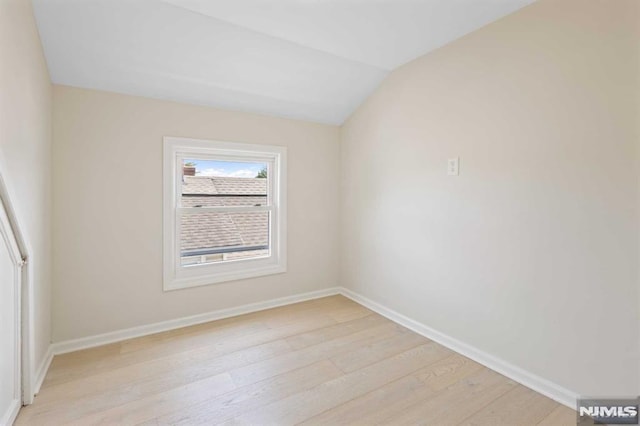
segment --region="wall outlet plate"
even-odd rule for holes
[[[452,158],[448,159],[447,166],[447,174],[453,176],[458,176],[459,174],[459,157],[454,157],[456,158]]]

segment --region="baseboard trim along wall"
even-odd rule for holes
[[[208,322],[232,317],[310,300],[340,294],[339,288],[334,287],[315,291],[254,303],[239,306],[181,318],[106,333],[87,337],[53,343],[53,353],[57,355],[117,342],[129,339],[153,334]]]
[[[340,293],[345,296],[392,321],[479,363],[529,388],[554,400],[572,409],[576,409],[578,394],[568,390],[552,382],[533,374],[507,362],[416,321],[348,289],[340,287]]]
[[[5,413],[0,413],[0,425],[12,425],[17,417],[18,414],[21,407],[20,401],[16,399],[12,401],[12,402],[7,409]]]
[[[34,377],[34,382],[32,387],[34,394],[38,394],[48,371],[52,362],[54,355],[54,346],[50,344],[44,358],[41,363]]]
[[[36,393],[37,393],[49,367],[53,355],[57,355],[166,331],[268,309],[333,295],[341,294],[377,313],[421,335],[477,362],[572,409],[576,407],[578,394],[516,366],[418,322],[344,287],[334,287],[317,291],[265,301],[157,323],[71,340],[58,342],[51,345],[50,350],[37,374]]]

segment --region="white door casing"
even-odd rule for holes
[[[21,293],[24,262],[3,203],[0,200],[0,425],[12,424],[22,404],[21,346]]]

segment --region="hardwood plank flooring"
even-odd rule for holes
[[[340,295],[314,300],[57,356],[33,405],[22,408],[15,425],[191,425],[236,424],[285,425],[294,424],[321,425],[417,424],[434,425],[532,425],[559,426],[575,424],[575,412],[472,361],[402,327]]]

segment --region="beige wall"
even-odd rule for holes
[[[337,285],[338,198],[339,132],[337,127],[188,105],[54,85],[54,274],[55,292],[53,300],[54,341],[76,338],[320,289]],[[177,136],[288,146],[288,273],[169,292],[162,291],[162,136]]]
[[[0,0],[0,173],[5,183],[29,256],[28,268],[34,306],[33,316],[35,333],[35,367],[40,366],[50,343],[51,331],[50,299],[51,295],[50,272],[51,226],[50,222],[51,140],[51,86],[30,3],[28,0]]]
[[[632,395],[638,392],[638,165],[637,158],[639,3],[635,0],[543,0],[396,70],[342,128],[342,283],[362,294],[427,325],[582,395]],[[446,176],[446,158],[461,156],[460,177]]]
[[[634,0],[543,0],[396,70],[341,129],[328,126],[60,86],[54,87],[54,341],[61,341],[333,286],[340,283],[442,332],[583,395],[632,394],[638,392],[639,250],[638,71],[638,3]],[[172,292],[162,292],[161,149],[164,135],[286,145],[289,149],[289,273]],[[45,253],[48,242],[47,204],[48,148],[48,85],[39,47],[35,53],[5,36],[0,41],[2,64],[17,62],[14,73],[0,74],[2,143],[0,167],[15,190],[16,204],[36,253]],[[48,342],[47,257],[33,256],[39,289],[39,356]],[[36,31],[0,12],[2,34],[27,33],[32,46]],[[446,176],[446,158],[461,156],[461,176]],[[342,232],[337,230],[340,191]],[[343,257],[338,278],[338,248]]]

